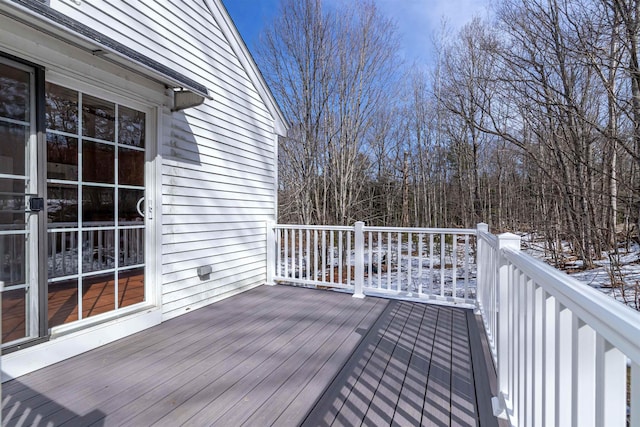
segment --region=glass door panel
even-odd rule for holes
[[[48,323],[50,328],[74,321],[78,320],[78,279],[68,279],[49,283],[48,304]]]
[[[46,88],[47,159],[49,270],[48,286],[49,298],[49,326],[53,327],[115,311],[144,301],[145,239],[144,199],[145,193],[145,155],[146,113],[106,100],[48,82]]]
[[[37,246],[37,213],[28,211],[29,198],[37,195],[37,176],[34,92],[34,69],[0,58],[0,281],[5,282],[2,294],[2,346],[13,343],[18,340],[38,335],[38,312],[37,305],[38,291]]]

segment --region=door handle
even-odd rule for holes
[[[144,197],[143,197],[139,199],[136,206],[137,211],[140,216],[144,218],[145,215],[144,214],[141,208],[141,206],[144,200]]]
[[[43,210],[44,208],[44,199],[39,197],[31,197],[29,200],[29,210],[32,212],[38,212]]]

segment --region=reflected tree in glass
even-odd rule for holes
[[[46,100],[45,104],[46,124],[47,129],[65,132],[73,134],[77,134],[78,128],[78,92],[70,89],[47,82],[46,85]]]
[[[83,136],[114,142],[115,136],[115,104],[95,97],[83,94],[82,107],[82,120]]]

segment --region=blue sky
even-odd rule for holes
[[[403,43],[403,49],[401,53],[407,61],[428,64],[433,62],[433,37],[440,31],[442,19],[446,20],[451,28],[456,31],[474,16],[478,15],[484,18],[488,16],[489,5],[492,0],[377,0],[377,5],[385,15],[397,22]],[[278,9],[279,0],[223,0],[224,4],[250,50],[254,47],[263,28],[271,22]],[[329,4],[338,4],[346,0],[324,0]]]

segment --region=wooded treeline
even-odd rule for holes
[[[358,219],[373,225],[468,227],[486,221],[494,231],[531,231],[546,236],[550,249],[567,240],[588,268],[603,250],[615,248],[616,242],[636,236],[640,219],[640,62],[638,51],[640,28],[640,0],[500,0],[491,23],[475,18],[455,34],[443,34],[435,43],[439,56],[429,71],[402,62],[398,54],[399,32],[394,23],[381,14],[372,0],[364,0],[329,9],[319,0],[282,0],[279,17],[262,36],[258,57],[261,69],[292,125],[288,138],[281,141],[279,156],[279,221],[309,224],[351,224]]]

